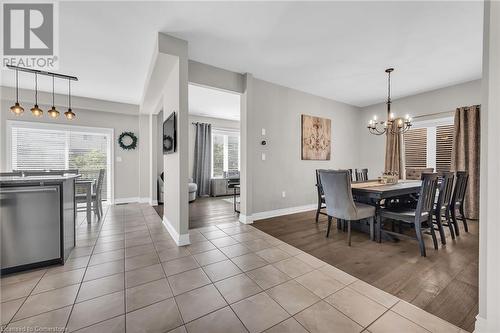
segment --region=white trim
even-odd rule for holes
[[[493,329],[488,327],[488,321],[484,318],[480,316],[479,317],[479,313],[476,317],[474,333],[483,333],[494,332],[494,330]]]
[[[158,206],[158,200],[152,200],[148,203],[152,206]]]
[[[140,198],[138,197],[128,197],[126,198],[115,198],[113,204],[121,204],[132,203],[136,203],[140,202]]]
[[[240,213],[239,216],[239,222],[243,223],[244,224],[252,224],[253,222],[253,220],[252,215],[248,216]]]
[[[150,197],[139,197],[139,203],[148,203],[148,204],[152,201]]]
[[[317,204],[309,204],[307,205],[299,206],[280,209],[255,213],[252,216],[253,221],[259,220],[280,216],[292,214],[309,211],[313,210],[317,208]]]
[[[168,220],[166,216],[163,216],[162,222],[171,236],[178,246],[183,246],[191,244],[189,236],[189,233],[185,234],[179,234],[171,224],[169,220]]]

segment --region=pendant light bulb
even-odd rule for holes
[[[60,114],[58,110],[56,110],[55,103],[55,99],[54,82],[54,75],[52,75],[52,108],[48,111],[48,115],[52,118],[56,118],[59,117]]]
[[[31,108],[31,113],[32,111],[33,116],[37,117],[41,117],[43,114],[43,110],[39,108],[38,103],[38,90],[37,77],[37,73],[35,73],[35,104],[33,108]]]
[[[72,119],[76,118],[76,114],[72,111],[71,106],[71,81],[72,80],[68,79],[68,110],[64,113],[65,117],[69,120],[74,120]]]
[[[19,116],[24,112],[24,108],[21,107],[19,103],[18,96],[18,71],[16,68],[16,101],[14,105],[10,107],[11,112],[13,113],[17,116]]]

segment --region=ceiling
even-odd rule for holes
[[[240,120],[240,96],[239,94],[227,92],[215,89],[208,88],[190,84],[188,93],[189,99],[189,113],[194,115],[238,121]]]
[[[194,60],[238,72],[249,72],[258,78],[328,98],[359,106],[363,106],[383,101],[386,95],[386,77],[383,69],[391,66],[397,68],[393,75],[393,94],[396,98],[476,79],[481,77],[483,3],[479,1],[412,2],[408,1],[368,2],[179,2],[81,2],[65,1],[59,3],[60,11],[59,22],[60,72],[79,76],[80,81],[72,87],[75,95],[136,104],[140,102],[158,30],[189,41],[189,57]],[[2,85],[14,86],[14,73],[3,71]],[[32,78],[23,76],[20,85],[25,88],[33,88]],[[40,80],[41,90],[51,91],[50,78]],[[66,93],[66,83],[58,83],[56,91]]]

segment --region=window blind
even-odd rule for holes
[[[436,131],[436,172],[446,171],[450,171],[451,167],[451,161],[453,142],[453,137],[454,125],[444,125],[442,126],[437,126]]]
[[[405,161],[406,167],[410,167],[425,168],[427,165],[427,128],[415,128],[411,129],[404,134],[405,156]]]
[[[212,132],[212,178],[224,177],[224,172],[239,171],[240,151],[240,141],[239,132],[226,130],[214,129]]]

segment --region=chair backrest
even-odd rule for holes
[[[433,209],[437,187],[438,181],[438,173],[427,173],[422,175],[422,184],[415,215],[417,218],[421,217],[425,212],[430,214]]]
[[[351,180],[351,182],[354,181],[353,175],[354,177],[353,173],[353,170],[351,169],[347,169],[349,172]]]
[[[102,193],[102,188],[104,181],[105,173],[105,169],[101,169],[100,168],[99,173],[96,186],[96,194],[100,197]]]
[[[22,176],[22,172],[20,171],[15,171],[11,172],[0,172],[0,176]]]
[[[453,190],[454,176],[454,172],[440,172],[441,183],[439,186],[439,193],[437,203],[437,208],[439,212],[443,206],[449,206],[452,196]]]
[[[457,171],[456,174],[456,179],[455,186],[450,204],[454,205],[457,202],[462,204],[464,200],[465,197],[468,180],[468,173],[465,171]]]
[[[433,173],[434,169],[432,168],[425,168],[411,167],[407,167],[406,170],[406,179],[409,180],[421,180],[422,174],[427,173]]]
[[[366,168],[362,169],[355,169],[356,181],[367,181],[368,179],[368,169]]]
[[[328,215],[334,217],[342,219],[351,220],[356,219],[357,211],[354,202],[352,194],[350,175],[348,170],[320,170],[319,172],[322,186],[325,197],[326,209]]]
[[[318,193],[318,196],[320,196],[324,195],[323,188],[322,190],[322,185],[321,181],[320,174],[322,171],[327,171],[329,170],[321,169],[316,169],[316,185]]]

